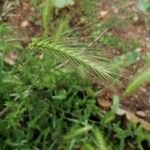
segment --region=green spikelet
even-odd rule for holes
[[[102,55],[97,53],[100,53],[89,48],[88,47],[86,48],[82,46],[71,46],[67,47],[62,44],[57,43],[52,41],[46,40],[34,40],[29,46],[30,49],[38,50],[39,52],[44,53],[51,58],[55,58],[55,59],[58,63],[62,63],[65,61],[67,61],[76,72],[77,74],[90,79],[91,80],[95,82],[107,86],[105,85],[109,85],[113,82],[116,81],[120,82],[115,78],[118,76],[119,72],[118,70],[114,68],[112,63]]]
[[[134,78],[132,82],[130,83],[125,91],[124,95],[126,95],[126,96],[132,93],[143,84],[148,81],[150,81],[150,67],[147,69],[146,69]]]
[[[107,149],[104,138],[102,134],[98,128],[95,128],[94,133],[94,134],[96,138],[98,149],[99,150],[107,150]]]

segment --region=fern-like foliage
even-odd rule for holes
[[[119,74],[119,70],[113,67],[114,65],[106,58],[96,50],[91,49],[91,48],[80,45],[81,46],[66,46],[67,44],[64,45],[60,43],[57,43],[46,39],[44,40],[34,40],[29,46],[30,49],[38,50],[40,52],[45,54],[59,63],[64,63],[62,62],[67,61],[76,72],[77,74],[90,79],[91,80],[96,83],[104,85],[109,85],[113,82],[117,81],[119,82],[116,78]]]
[[[140,74],[136,75],[134,79],[133,77],[133,80],[128,86],[125,91],[124,95],[126,95],[126,96],[132,93],[136,90],[143,84],[146,82],[150,81],[150,67],[148,67],[148,68],[143,70]]]

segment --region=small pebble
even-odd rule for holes
[[[138,111],[136,112],[137,116],[144,118],[142,117],[146,117],[146,114],[142,111]]]
[[[100,14],[103,19],[108,13],[108,11],[101,11]]]
[[[22,22],[20,26],[24,28],[28,26],[29,26],[29,22],[26,20]]]

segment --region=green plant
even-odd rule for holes
[[[6,45],[5,46],[5,41],[0,41],[0,85],[2,85],[3,71],[3,59],[4,61],[3,57],[4,59],[4,53]]]
[[[124,94],[127,95],[128,95],[134,92],[135,91],[142,85],[146,82],[148,82],[150,79],[150,70],[149,66],[147,67],[146,68],[141,70],[140,73],[139,73],[134,77],[132,82],[130,83],[126,89]]]
[[[98,128],[95,128],[94,130],[94,134],[97,142],[97,146],[99,150],[107,150],[107,149],[103,135]]]
[[[42,10],[43,14],[42,12],[43,25],[44,33],[44,37],[48,37],[49,30],[51,18],[53,9],[53,5],[52,0],[45,0],[43,6],[43,10],[42,8],[43,12]]]
[[[104,84],[102,85],[106,85],[110,84],[110,81],[115,81],[118,74],[118,70],[114,68],[113,69],[113,65],[109,63],[108,58],[107,60],[104,56],[98,55],[98,52],[95,53],[97,53],[95,56],[89,48],[83,47],[80,46],[81,51],[77,50],[80,48],[78,46],[68,47],[62,44],[58,44],[52,41],[44,40],[39,40],[37,41],[33,41],[29,46],[29,48],[37,50],[40,52],[43,52],[48,56],[53,59],[54,57],[54,61],[63,63],[66,61],[68,61],[72,67],[76,70],[77,73],[88,78],[97,83]]]
[[[149,7],[150,9],[150,4],[148,0],[139,0],[138,5],[138,9],[141,11],[145,13],[148,9]]]
[[[133,50],[137,48],[138,48],[139,44],[135,41],[132,39],[131,39],[126,42],[119,39],[120,38],[112,34],[108,35],[105,35],[101,37],[99,41],[101,41],[99,42],[107,46],[113,50],[115,48],[119,49],[121,52],[127,51],[129,50]]]
[[[0,92],[4,92],[5,87],[6,85],[6,88],[8,83],[13,84],[13,80],[14,81],[10,74],[12,73],[7,73],[4,68],[5,68],[5,65],[4,60],[6,56],[11,50],[16,48],[20,48],[20,44],[17,41],[11,42],[8,40],[12,38],[13,37],[10,37],[9,33],[10,33],[12,29],[11,29],[9,25],[3,24],[1,24],[0,27],[0,36],[1,34],[0,41],[0,84],[1,82],[0,87]]]
[[[116,113],[119,107],[119,96],[115,95],[112,97],[113,103],[109,111],[104,112],[97,106],[94,95],[101,86],[96,87],[90,84],[88,80],[82,79],[75,74],[76,73],[82,77],[86,77],[97,83],[102,84],[105,86],[112,82],[112,80],[117,81],[119,74],[118,68],[131,65],[135,63],[139,54],[137,51],[128,52],[124,54],[112,61],[106,59],[102,53],[97,48],[98,40],[97,35],[101,34],[101,30],[116,26],[116,16],[101,26],[92,26],[92,31],[96,32],[96,41],[93,32],[90,38],[95,40],[87,46],[80,44],[78,40],[74,39],[74,34],[69,27],[69,18],[59,18],[51,23],[51,18],[49,12],[52,8],[47,5],[51,1],[45,1],[42,4],[40,0],[32,0],[36,10],[39,10],[36,5],[44,7],[43,16],[45,35],[47,38],[35,40],[30,44],[30,49],[26,48],[23,41],[23,47],[20,46],[13,34],[17,31],[7,25],[0,24],[0,76],[2,84],[0,84],[0,150],[12,149],[19,150],[56,150],[74,150],[78,149],[85,150],[122,150],[127,147],[131,150],[134,149],[145,149],[145,146],[150,147],[149,143],[150,141],[149,133],[136,124],[130,124],[125,121],[116,117]],[[4,61],[5,57],[13,50],[18,51],[18,57],[14,65],[10,65]],[[87,17],[94,10],[88,10],[95,8],[95,1],[84,0],[80,2],[85,9]],[[115,47],[120,47],[116,44],[119,38],[107,35],[101,38],[105,43],[101,43]],[[131,42],[131,46],[127,47],[127,50],[131,48],[138,48]],[[149,62],[149,54],[143,59]],[[63,36],[70,32],[70,38]],[[57,26],[56,29],[53,25]],[[142,143],[146,143],[146,146]]]
[[[131,82],[127,87],[124,93],[124,95],[127,95],[125,96],[129,95],[135,91],[141,86],[145,83],[148,82],[149,82],[150,78],[150,72],[149,61],[150,63],[149,58],[149,53],[147,53],[144,57],[143,55],[143,59],[145,63],[144,67],[137,72],[135,76],[132,80]]]
[[[57,8],[63,8],[67,6],[71,5],[71,6],[75,4],[75,1],[73,0],[53,0],[54,6]]]
[[[143,18],[145,25],[147,30],[150,31],[150,26],[149,28],[150,21],[149,12],[150,4],[149,0],[139,0],[137,6],[138,10],[140,11],[141,17],[142,18]]]

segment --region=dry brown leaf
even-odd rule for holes
[[[110,101],[106,99],[102,99],[98,98],[97,101],[100,107],[105,110],[108,110],[111,106],[112,105]]]
[[[146,113],[142,111],[138,111],[137,110],[136,115],[143,118],[146,117]]]
[[[149,131],[150,131],[150,123],[136,116],[132,113],[123,109],[118,108],[123,112],[123,116],[125,113],[125,115],[128,121],[129,120],[131,122],[136,123],[140,123],[143,128]]]

